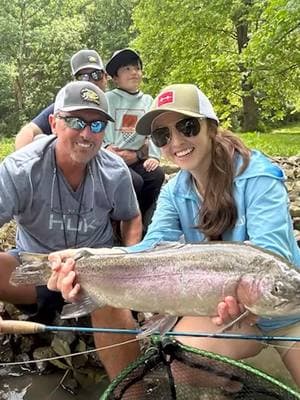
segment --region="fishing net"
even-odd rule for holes
[[[130,400],[134,399],[145,400],[167,400],[171,399],[186,400],[223,400],[232,399],[239,400],[243,399],[250,400],[289,400],[300,399],[300,394],[268,375],[244,363],[209,352],[182,345],[170,338],[162,341],[155,341],[146,353],[124,370],[110,385],[99,400]]]

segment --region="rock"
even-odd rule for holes
[[[11,345],[10,338],[7,336],[9,335],[0,335],[0,358],[2,363],[8,363],[13,361],[14,359],[14,353]]]
[[[5,251],[15,246],[15,242],[16,226],[14,220],[10,222],[5,224],[0,228],[0,251]]]
[[[290,212],[292,217],[300,217],[300,209],[298,205],[291,205],[290,208]]]
[[[300,218],[296,217],[294,219],[294,225],[296,229],[300,230]]]
[[[32,356],[34,360],[43,360],[38,362],[37,361],[36,366],[37,370],[40,374],[45,373],[47,372],[47,368],[49,368],[49,362],[44,359],[47,359],[56,356],[56,354],[53,348],[49,346],[42,346],[44,347],[39,347],[34,349]]]

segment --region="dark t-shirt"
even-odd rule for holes
[[[44,134],[48,135],[52,134],[51,129],[49,122],[49,115],[54,113],[54,103],[53,103],[47,107],[40,112],[32,121],[34,123],[39,127]]]

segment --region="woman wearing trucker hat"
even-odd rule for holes
[[[241,140],[229,131],[220,128],[218,119],[209,100],[194,84],[176,84],[164,88],[155,99],[149,111],[138,122],[136,128],[138,133],[151,136],[155,145],[161,149],[163,155],[180,167],[180,172],[162,188],[152,221],[142,242],[134,246],[119,249],[126,252],[139,251],[151,248],[162,241],[178,241],[192,243],[217,240],[230,241],[250,241],[254,244],[279,254],[300,268],[300,250],[293,235],[292,221],[288,209],[288,196],[284,183],[285,177],[283,171],[258,151],[248,149]],[[183,316],[175,326],[174,331],[216,332],[223,323],[227,324],[238,316],[243,308],[233,297],[227,297],[218,306],[216,318]],[[239,333],[296,336],[300,336],[300,314],[299,317],[291,317],[254,320],[253,316],[242,321],[239,327],[233,326],[232,331]],[[178,338],[183,343],[239,359],[253,356],[263,348],[262,342],[229,340],[224,341],[210,338]],[[300,387],[300,368],[297,352],[300,348],[300,344],[295,342],[283,342],[277,349],[295,381]],[[67,276],[59,285],[64,297],[73,301],[80,289],[78,286],[73,287],[73,277],[67,273],[72,261],[61,266],[57,265],[56,270]],[[60,253],[60,257],[73,254],[69,253]],[[56,283],[55,279],[49,283],[55,287]]]

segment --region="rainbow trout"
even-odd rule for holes
[[[296,315],[300,314],[300,271],[280,256],[252,245],[236,242],[212,242],[201,244],[173,244],[159,245],[153,250],[135,253],[93,255],[87,251],[82,252],[76,258],[77,281],[81,286],[83,294],[81,302],[65,306],[64,318],[83,315],[104,305],[141,311],[178,316],[187,315],[194,316],[198,315],[207,316],[216,315],[218,303],[229,295],[234,296],[244,305],[246,309],[259,316],[270,317]],[[45,285],[51,273],[49,262],[43,254],[44,262],[37,255],[24,253],[24,262],[16,269],[11,278],[12,284],[28,284]]]

